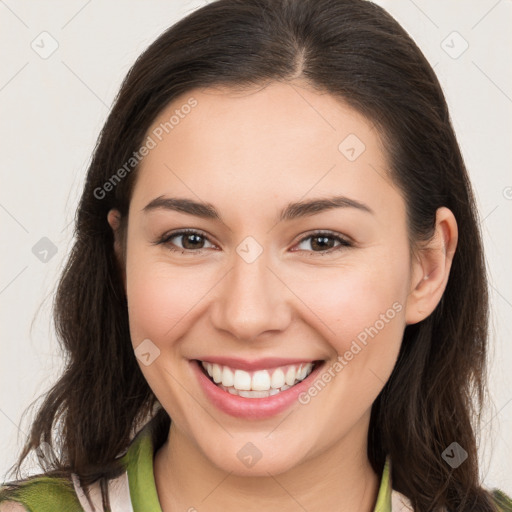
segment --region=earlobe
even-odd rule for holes
[[[123,251],[123,244],[121,238],[120,230],[121,222],[121,216],[120,212],[116,209],[111,209],[107,215],[107,220],[109,224],[113,231],[114,237],[114,250],[119,267],[120,268],[123,280],[123,284],[126,292],[126,278],[125,265]]]
[[[428,317],[434,310],[441,299],[446,287],[457,244],[458,236],[457,223],[452,211],[445,207],[437,209],[435,232],[431,239],[419,248],[413,267],[410,292],[407,300],[406,319],[406,324],[414,324]]]
[[[118,229],[120,225],[121,216],[120,212],[116,209],[112,209],[108,212],[107,216],[107,220],[113,231],[116,232]]]

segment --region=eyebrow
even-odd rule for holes
[[[299,218],[314,215],[335,208],[354,208],[374,215],[374,211],[367,205],[359,201],[343,196],[329,196],[331,197],[294,202],[289,203],[279,214],[279,221],[287,221]],[[180,212],[207,219],[223,221],[221,216],[214,206],[209,203],[201,202],[186,198],[176,198],[164,196],[159,196],[146,205],[142,211],[145,213],[160,209]]]

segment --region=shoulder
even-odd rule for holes
[[[512,499],[502,491],[499,489],[493,489],[488,491],[499,512],[512,512]],[[407,497],[395,490],[392,490],[392,512],[415,512],[410,501]],[[446,512],[446,510],[441,511]]]
[[[44,512],[48,511],[57,512],[61,511],[72,512],[82,512],[82,508],[76,494],[73,482],[69,479],[61,477],[55,477],[44,475],[38,475],[22,480],[6,483],[0,486],[0,512],[23,512],[27,511],[36,512]]]
[[[0,483],[0,512],[82,512],[103,509],[103,495],[102,488],[98,480],[87,487],[87,492],[80,484],[80,480],[76,474],[72,473],[67,477],[55,476],[43,474],[12,482]],[[154,446],[154,425],[151,421],[137,433],[125,454],[120,457],[121,467],[119,474],[108,479],[107,484],[107,491],[113,510],[132,510],[130,488],[132,483],[146,502],[151,496],[154,503],[158,503],[157,495],[152,473]]]
[[[493,498],[495,504],[497,505],[500,512],[512,512],[512,498],[499,489],[495,488],[490,492]]]
[[[0,502],[0,512],[27,512],[27,510],[24,506],[17,502],[13,501],[3,501],[5,502]]]
[[[391,497],[391,512],[414,512],[410,501],[407,497],[396,490],[392,488]]]

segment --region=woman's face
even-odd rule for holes
[[[176,434],[189,442],[202,457],[228,472],[253,475],[284,472],[331,449],[350,457],[365,448],[371,407],[394,367],[406,323],[409,295],[419,274],[410,258],[404,198],[388,177],[388,162],[375,127],[355,111],[329,94],[320,94],[298,83],[276,83],[241,94],[227,89],[197,89],[178,98],[161,113],[147,133],[147,153],[138,172],[129,211],[126,245],[125,281],[132,341],[143,373],[156,396],[171,417]]]

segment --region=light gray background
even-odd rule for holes
[[[29,415],[21,422],[22,411],[57,379],[63,363],[49,317],[56,281],[70,247],[73,217],[93,147],[120,83],[137,56],[168,26],[205,2],[198,0],[100,2],[96,0],[50,1],[39,2],[0,0],[0,45],[2,49],[0,69],[1,171],[0,206],[2,261],[0,268],[0,320],[1,330],[0,377],[0,483],[15,457],[28,430]],[[492,313],[490,388],[495,406],[487,410],[483,426],[481,450],[481,472],[485,486],[499,487],[512,494],[512,345],[511,341],[512,287],[510,228],[512,217],[511,133],[512,129],[512,2],[508,0],[437,1],[415,0],[379,0],[414,38],[437,72],[450,106],[452,118],[478,198],[491,279]],[[58,252],[44,263],[31,250],[44,236],[51,240]],[[53,44],[59,47],[48,56]]]

